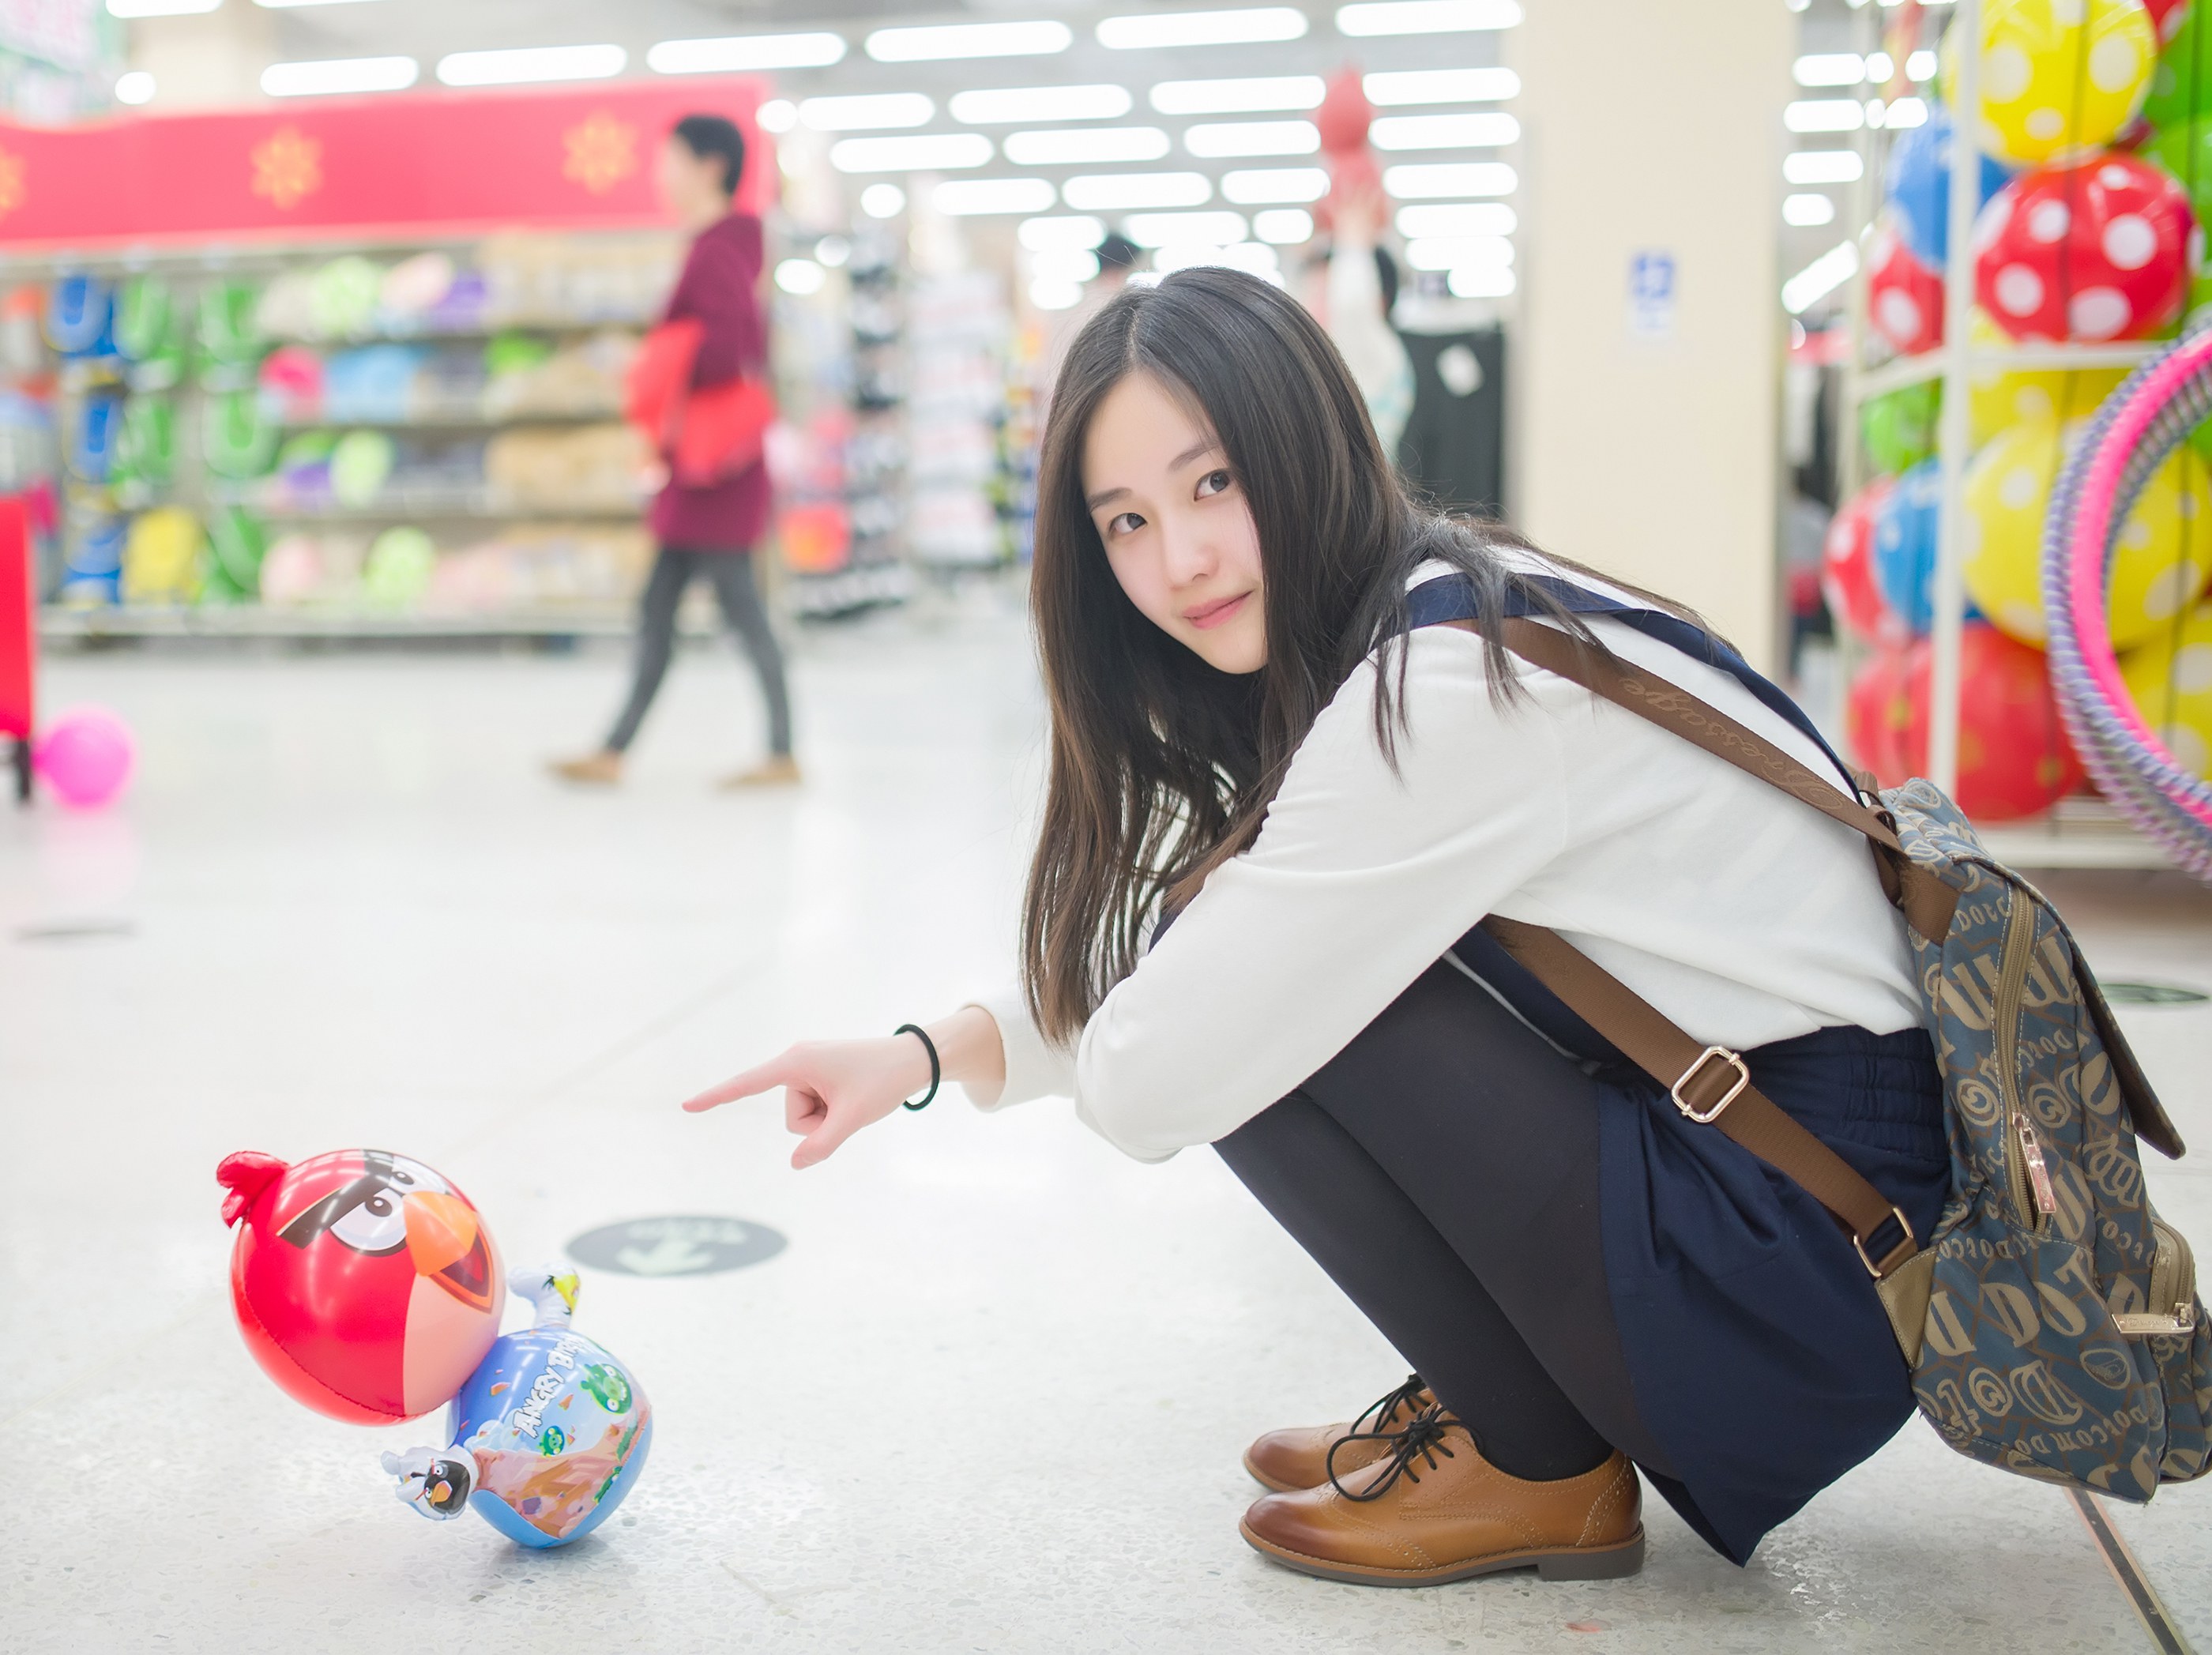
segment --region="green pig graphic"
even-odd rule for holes
[[[621,1415],[630,1408],[632,1398],[631,1387],[622,1372],[607,1365],[594,1365],[586,1369],[580,1383],[580,1388],[593,1396],[610,1415]]]

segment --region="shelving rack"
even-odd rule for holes
[[[1972,378],[1979,372],[2133,367],[2164,349],[2163,342],[2031,344],[2001,347],[1972,343],[1970,324],[1976,303],[1972,230],[1979,209],[1980,161],[1971,112],[1978,106],[1979,52],[1964,49],[1953,54],[1947,95],[1953,109],[1942,341],[1931,350],[1868,367],[1864,260],[1852,277],[1845,302],[1851,338],[1840,384],[1844,417],[1841,490],[1845,498],[1865,479],[1859,413],[1862,404],[1892,391],[1940,379],[1943,391],[1937,435],[1940,491],[1930,631],[1929,727],[1925,775],[1948,793],[1955,788],[1959,759],[1961,640],[1967,611],[1964,579],[1966,469],[1971,458],[1969,415]],[[2171,865],[2160,851],[2099,799],[2067,798],[2042,817],[1979,830],[1992,855],[2027,866],[2154,869]],[[1863,243],[1880,210],[1887,133],[1868,126],[1860,134],[1861,176],[1850,191],[1852,223]],[[1982,0],[1949,0],[1950,27],[1964,42],[1980,40]],[[1867,5],[1856,15],[1862,57],[1878,50],[1884,10]]]

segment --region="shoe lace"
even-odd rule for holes
[[[1423,1460],[1429,1469],[1436,1469],[1439,1454],[1447,1458],[1457,1457],[1443,1439],[1449,1429],[1468,1429],[1436,1402],[1417,1413],[1407,1427],[1395,1432],[1383,1430],[1351,1434],[1330,1445],[1327,1463],[1328,1480],[1338,1494],[1350,1500],[1362,1503],[1380,1498],[1402,1476],[1418,1484],[1420,1474],[1412,1467],[1416,1459]],[[1356,1493],[1345,1487],[1333,1469],[1335,1454],[1347,1443],[1354,1441],[1380,1441],[1392,1444],[1387,1467],[1364,1491]]]
[[[1351,1433],[1370,1436],[1389,1430],[1401,1409],[1408,1409],[1417,1396],[1427,1388],[1419,1372],[1411,1372],[1404,1383],[1382,1397],[1355,1418],[1349,1428]],[[1375,1421],[1374,1433],[1363,1433],[1362,1428],[1370,1418]]]

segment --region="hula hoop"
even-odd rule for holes
[[[2119,532],[2151,477],[2195,427],[2212,415],[2212,326],[2202,326],[2136,369],[2101,406],[2058,477],[2045,525],[2040,572],[2051,677],[2063,721],[2087,770],[2122,814],[2194,876],[2212,881],[2212,784],[2184,769],[2135,708],[2121,675],[2110,634],[2105,594]]]

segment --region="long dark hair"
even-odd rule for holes
[[[1388,756],[1402,728],[1407,578],[1424,562],[1443,563],[1473,581],[1492,694],[1510,697],[1517,688],[1500,639],[1510,596],[1588,640],[1589,630],[1498,557],[1493,548],[1528,545],[1499,524],[1455,520],[1414,503],[1379,445],[1358,391],[1329,338],[1301,306],[1264,282],[1231,269],[1199,267],[1124,290],[1085,326],[1064,359],[1044,435],[1038,487],[1032,605],[1050,716],[1050,775],[1040,839],[1029,876],[1022,922],[1022,969],[1029,1007],[1048,1036],[1069,1040],[1135,961],[1152,916],[1189,900],[1213,867],[1249,845],[1295,752],[1319,714],[1364,659],[1381,651],[1375,735]],[[1261,557],[1267,662],[1255,673],[1220,672],[1146,619],[1119,587],[1084,499],[1083,450],[1091,418],[1114,386],[1133,373],[1147,373],[1186,403],[1219,441],[1252,515]]]

